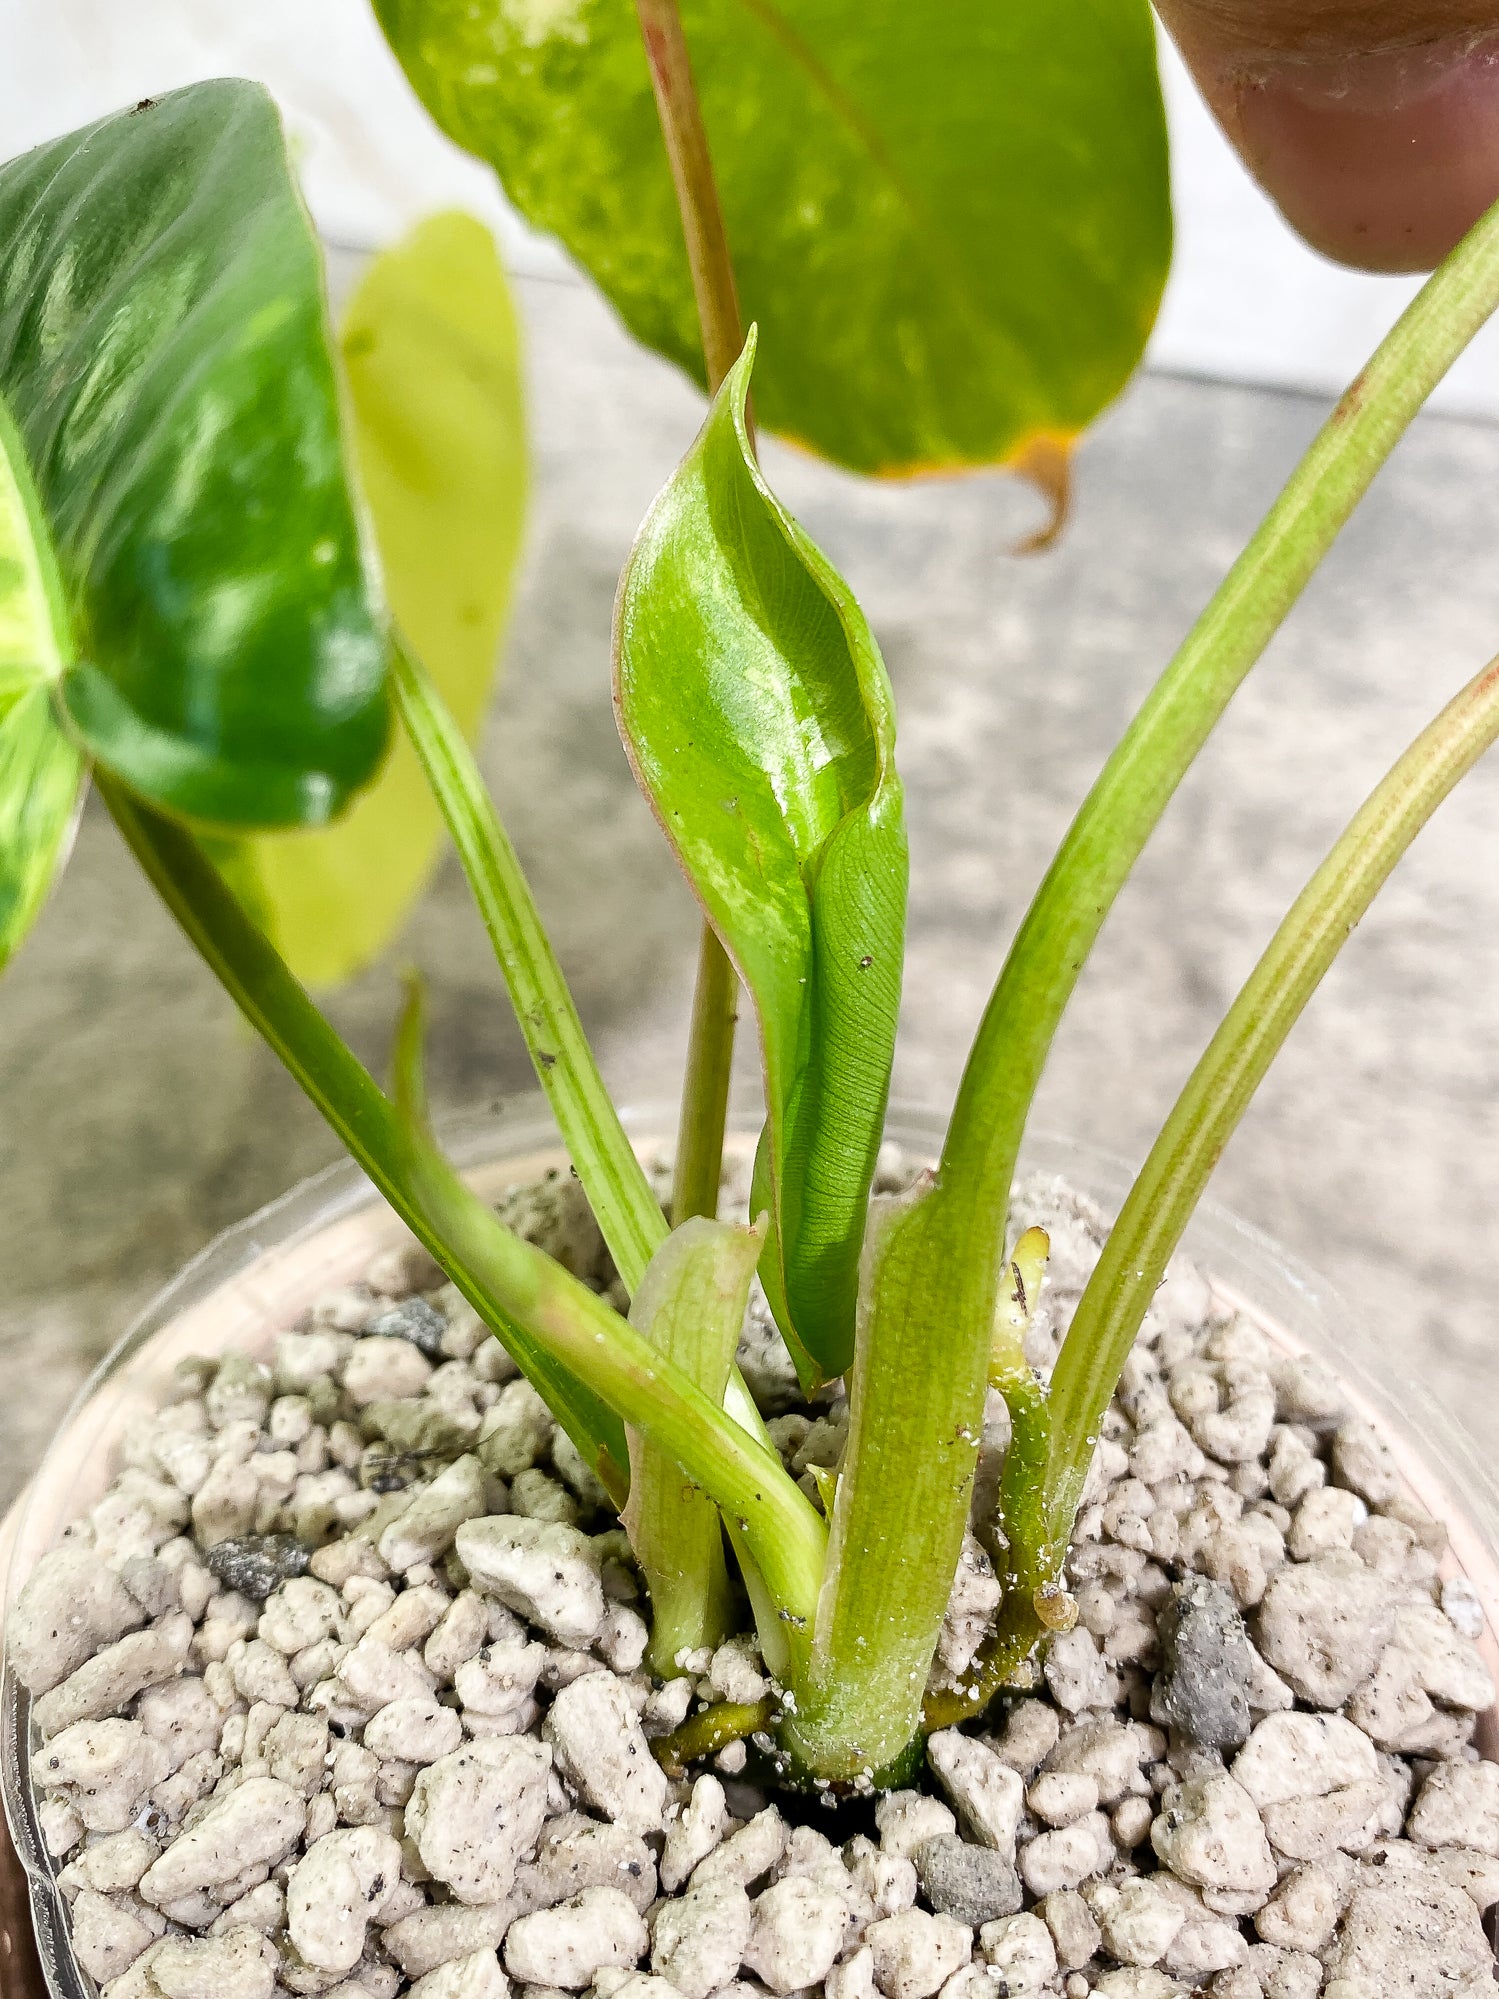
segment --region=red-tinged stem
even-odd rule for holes
[[[724,220],[692,67],[676,0],[635,0],[682,223],[698,316],[709,392],[716,392],[743,348],[744,336]],[[738,1000],[738,979],[714,931],[705,923],[702,930],[672,1194],[672,1222],[717,1212]]]

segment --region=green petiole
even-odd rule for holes
[[[456,847],[509,990],[516,1018],[587,1198],[627,1291],[634,1293],[652,1256],[667,1237],[667,1222],[606,1089],[518,859],[468,745],[421,665],[399,646],[394,649],[393,680],[400,719],[420,759]]]
[[[943,1150],[939,1185],[958,1201],[970,1253],[990,1265],[982,1289],[990,1301],[996,1294],[1004,1215],[1020,1140],[1046,1057],[1072,991],[1114,901],[1184,775],[1244,679],[1284,620],[1385,460],[1441,378],[1499,304],[1499,210],[1498,206],[1486,215],[1434,273],[1341,400],[1122,738],[1080,809],[1010,948],[966,1065]]]
[[[1359,810],[1296,900],[1200,1059],[1141,1169],[1078,1306],[1059,1356],[1051,1387],[1053,1442],[1049,1481],[1051,1532],[1066,1540],[1086,1476],[1099,1423],[1149,1303],[1217,1160],[1294,1023],[1391,871],[1440,803],[1499,736],[1499,665],[1496,659],[1474,678],[1406,750]]]
[[[638,1427],[700,1484],[733,1521],[792,1634],[793,1656],[808,1643],[822,1572],[826,1534],[823,1520],[768,1447],[752,1437],[599,1298],[544,1254],[510,1234],[422,1133],[377,1087],[238,905],[189,834],[101,775],[100,789],[119,828],[179,924],[252,1024],[277,1054],[381,1192],[502,1339],[619,1504],[629,1482],[623,1425]]]
[[[635,0],[687,250],[710,397],[716,393],[743,349],[744,334],[721,203],[677,0]],[[717,1214],[738,1004],[738,977],[718,937],[706,922],[702,927],[681,1110],[671,1210],[673,1222]]]

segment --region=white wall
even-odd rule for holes
[[[559,254],[505,211],[490,175],[443,140],[416,103],[378,34],[366,0],[157,0],[155,0],[6,0],[7,65],[0,77],[0,158],[130,101],[208,75],[235,73],[259,77],[275,90],[296,136],[309,200],[326,235],[342,244],[374,245],[429,208],[453,202],[469,207],[495,223],[517,268],[556,271]],[[1164,63],[1176,159],[1177,261],[1151,354],[1158,366],[1216,377],[1327,391],[1349,379],[1415,288],[1413,281],[1355,275],[1324,262],[1295,239],[1238,165],[1169,48]],[[1499,326],[1478,340],[1432,401],[1448,411],[1499,418]]]

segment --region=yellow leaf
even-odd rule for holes
[[[471,741],[478,734],[491,688],[522,535],[528,478],[519,330],[510,291],[490,233],[466,214],[444,213],[425,220],[398,244],[375,258],[349,302],[340,337],[357,461],[395,622]],[[433,871],[442,838],[441,820],[410,745],[398,735],[381,776],[337,825],[315,833],[262,836],[215,851],[227,877],[300,978],[318,986],[342,981],[374,958],[398,932]]]

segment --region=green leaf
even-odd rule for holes
[[[75,819],[81,788],[81,758],[55,718],[51,697],[72,646],[50,542],[12,420],[0,397],[0,969],[7,963],[34,921],[62,859]]]
[[[723,1528],[717,1507],[684,1473],[674,1459],[635,1430],[629,1440],[631,1471],[629,1504],[622,1518],[650,1590],[652,1609],[651,1671],[668,1678],[677,1672],[677,1654],[720,1644],[732,1628],[728,1574],[723,1552]],[[653,1256],[630,1308],[630,1322],[711,1400],[720,1402],[729,1380],[764,1232],[695,1216],[676,1229]]]
[[[394,620],[435,683],[447,711],[470,742],[477,738],[493,683],[524,525],[527,457],[520,335],[509,288],[489,230],[467,216],[452,211],[429,218],[371,264],[350,301],[340,335],[356,453]],[[260,835],[215,858],[299,977],[318,986],[345,979],[378,954],[398,931],[429,878],[440,850],[443,820],[410,743],[398,734],[380,777],[335,827],[313,833]]]
[[[746,320],[760,323],[766,359],[755,389],[763,423],[859,471],[909,472],[1022,459],[1037,440],[1068,441],[1113,397],[1137,363],[1158,306],[1171,252],[1166,143],[1147,0],[947,0],[940,7],[879,0],[681,0]],[[556,235],[595,278],[635,335],[702,380],[702,358],[685,251],[634,10],[626,0],[374,0],[380,22],[421,99],[450,137],[496,167],[511,199],[531,222]]]
[[[50,530],[77,651],[65,663],[59,698],[88,751],[143,796],[180,815],[239,826],[318,824],[335,815],[378,768],[388,732],[384,640],[347,485],[318,249],[288,167],[279,120],[267,92],[252,83],[220,81],[195,86],[101,121],[0,167],[0,377]]]
[[[82,759],[55,719],[48,690],[38,686],[7,701],[0,695],[0,970],[6,965],[36,919],[69,847],[81,799]]]
[[[879,651],[847,586],[765,486],[749,443],[745,413],[754,348],[753,333],[692,449],[651,510],[621,581],[615,637],[617,698],[622,731],[640,783],[757,1006],[764,1062],[775,1238],[767,1250],[766,1286],[806,1379],[842,1374],[852,1354],[859,1249],[886,1104],[900,989],[907,866],[891,694]]]

